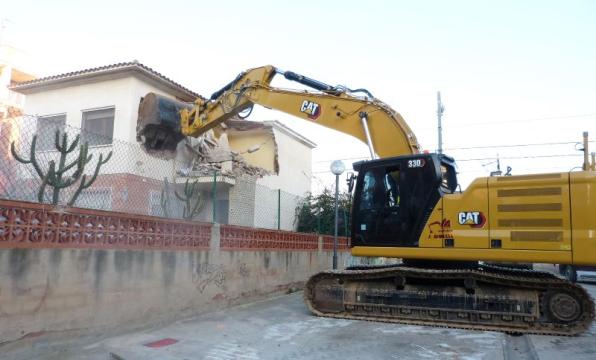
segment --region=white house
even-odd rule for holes
[[[13,86],[12,90],[26,95],[25,114],[37,115],[54,123],[62,123],[101,134],[106,138],[102,141],[108,145],[113,137],[128,142],[136,142],[136,125],[137,111],[140,98],[150,91],[184,101],[193,101],[199,95],[137,61],[133,61],[77,71],[26,81]]]
[[[279,195],[271,206],[277,206],[281,196],[297,198],[310,191],[310,178],[312,163],[311,151],[315,144],[278,122],[270,121],[248,130],[231,126],[226,132],[229,148],[243,157],[247,163],[270,170],[266,176],[244,176],[237,171],[221,171],[217,173],[217,185],[215,189],[215,210],[213,202],[212,176],[197,176],[191,173],[181,175],[178,167],[168,160],[154,158],[144,153],[136,141],[137,110],[141,97],[150,92],[188,102],[194,101],[198,94],[137,61],[132,61],[31,80],[13,85],[10,89],[27,96],[23,113],[38,117],[31,132],[38,135],[37,151],[43,154],[55,152],[53,137],[56,129],[82,128],[82,139],[88,142],[94,158],[90,165],[90,172],[99,155],[113,151],[112,159],[101,168],[101,175],[91,188],[84,191],[76,204],[80,206],[144,213],[163,216],[163,179],[167,178],[181,188],[188,174],[192,181],[198,181],[205,200],[198,219],[211,221],[216,210],[216,221],[244,225],[292,229],[295,201],[286,201],[287,205],[283,205],[284,218],[279,225],[267,215],[265,221],[259,220],[264,211],[258,208],[267,202],[260,195],[268,190]],[[250,144],[260,144],[258,151],[246,151]],[[248,186],[255,189],[254,194],[244,192]],[[268,134],[273,134],[272,141],[268,140]]]
[[[23,51],[8,44],[0,43],[0,119],[9,117],[9,112],[17,112],[24,107],[24,96],[20,93],[10,90],[9,87],[17,83],[31,80],[35,78],[32,74],[32,66],[29,56]]]
[[[12,123],[12,118],[21,115],[25,102],[25,97],[23,94],[10,90],[9,87],[17,83],[31,80],[35,78],[32,74],[32,67],[30,58],[26,53],[19,49],[0,41],[0,168],[4,169],[4,172],[0,171],[0,191],[9,185],[13,174],[9,165],[10,161],[10,143],[18,138],[18,128]]]

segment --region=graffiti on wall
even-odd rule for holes
[[[192,281],[196,286],[197,290],[202,294],[208,286],[212,284],[219,288],[223,288],[226,280],[226,276],[225,269],[224,265],[220,264],[201,263],[197,263],[192,266],[193,270],[192,275]]]

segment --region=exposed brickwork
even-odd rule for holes
[[[221,249],[226,250],[263,250],[270,249],[293,250],[318,251],[318,235],[275,230],[247,228],[243,227],[227,225],[221,225],[220,229],[221,243]]]
[[[0,248],[13,248],[17,247],[30,248],[34,247],[53,248],[98,248],[121,249],[162,249],[170,250],[208,249],[211,231],[211,224],[157,218],[153,217],[75,208],[54,208],[48,205],[0,200]]]
[[[161,181],[133,174],[124,173],[100,174],[94,183],[85,191],[107,190],[111,196],[107,207],[101,210],[109,210],[117,212],[138,214],[145,215],[151,215],[150,193],[155,192],[160,195],[163,184]],[[22,180],[22,188],[35,196],[31,199],[36,198],[40,183],[40,178],[27,178]],[[61,204],[65,204],[70,198],[78,184],[61,192]],[[74,205],[86,208],[94,208],[88,203],[81,204],[80,200]],[[0,171],[0,196],[2,193],[2,173],[8,173]],[[5,162],[9,165],[14,165],[14,162]]]
[[[142,214],[151,214],[150,209],[150,192],[154,191],[161,194],[163,184],[162,181],[140,176],[133,174],[119,173],[113,174],[104,174],[99,176],[93,186],[88,189],[92,190],[97,187],[101,189],[110,188],[112,196],[111,210],[119,212]]]
[[[350,249],[349,244],[350,246],[350,239],[347,237],[338,237],[338,250],[342,251],[346,251]],[[333,244],[334,236],[324,235],[323,238],[323,250],[327,251],[333,249]]]

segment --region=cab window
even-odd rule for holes
[[[371,169],[366,172],[363,178],[363,186],[361,196],[359,210],[367,210],[398,207],[400,203],[400,191],[399,186],[400,172],[398,167],[385,168]]]

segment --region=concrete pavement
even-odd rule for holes
[[[592,326],[589,332],[577,337],[529,336],[514,337],[500,333],[414,326],[321,318],[313,316],[307,311],[300,292],[265,301],[232,308],[227,310],[203,315],[161,327],[94,340],[90,339],[73,344],[46,343],[45,352],[37,343],[37,351],[6,354],[8,359],[76,359],[97,360],[113,359],[138,360],[142,359],[179,360],[204,359],[212,360],[327,359],[487,359],[596,359],[596,327]],[[584,284],[592,294],[596,296],[596,286]]]
[[[495,332],[484,332],[342,320],[313,317],[303,305],[302,292],[259,303],[210,314],[194,319],[179,322],[161,329],[113,338],[89,346],[85,350],[91,352],[100,349],[102,353],[109,352],[125,360],[148,359],[162,359],[166,360],[199,359],[221,360],[242,359],[254,360],[283,359],[484,359],[596,359],[596,326],[592,326],[589,332],[577,337],[527,336],[515,337]],[[142,345],[164,339],[176,339],[177,343],[159,348],[152,348]],[[595,297],[596,285],[583,284]]]
[[[161,329],[113,338],[88,346],[84,351],[115,354],[114,359],[158,359],[167,360],[200,359],[220,360],[243,359],[251,360],[264,359],[426,359],[448,358],[469,359],[502,359],[504,334],[489,332],[474,332],[470,331],[331,319],[315,317],[308,313],[303,303],[302,292],[264,302],[232,309],[177,323]],[[165,339],[177,340],[174,344],[158,348],[151,348],[144,345]]]

